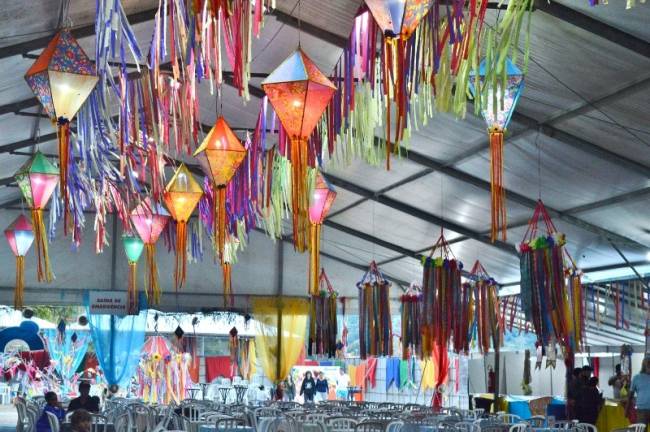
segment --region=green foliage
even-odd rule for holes
[[[29,307],[33,310],[35,317],[57,324],[62,319],[67,323],[75,322],[79,316],[83,314],[83,308],[79,306],[59,306],[42,305],[38,306],[33,306]]]

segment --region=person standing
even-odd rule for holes
[[[348,396],[348,389],[350,385],[350,378],[343,368],[340,368],[340,375],[338,378],[336,386],[337,390],[337,399],[343,400],[347,400]]]
[[[320,402],[328,400],[328,394],[329,388],[327,379],[325,377],[323,372],[319,372],[318,378],[316,382],[317,401]]]
[[[636,413],[637,423],[642,423],[647,425],[650,421],[650,357],[646,357],[643,361],[640,373],[634,376],[629,392],[626,413],[629,418],[631,409],[634,405],[634,399],[636,395]]]
[[[614,399],[621,399],[622,397],[621,393],[622,389],[626,386],[627,382],[627,377],[621,373],[621,364],[615,364],[615,374],[608,380],[608,384],[613,387],[613,395]]]
[[[603,399],[602,394],[598,388],[598,378],[592,376],[588,381],[587,385],[583,386],[580,392],[579,397],[576,401],[575,406],[576,418],[582,423],[587,423],[595,425],[601,408],[603,404]]]
[[[310,404],[314,402],[314,397],[316,390],[316,383],[312,376],[312,373],[309,371],[307,371],[304,378],[301,386],[300,395],[304,397],[304,402]]]
[[[98,413],[100,410],[100,401],[99,397],[95,396],[90,396],[91,387],[89,383],[84,381],[79,384],[78,390],[79,389],[80,396],[76,398],[71,400],[68,409],[69,413],[75,411],[79,409],[83,409],[89,412],[94,413]]]

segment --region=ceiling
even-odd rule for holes
[[[515,247],[522,238],[538,197],[544,200],[558,228],[568,236],[567,248],[590,281],[634,276],[630,262],[640,274],[650,273],[646,255],[650,248],[650,226],[646,222],[650,207],[650,122],[650,4],[638,4],[629,12],[622,1],[591,8],[586,0],[563,0],[551,3],[539,0],[533,15],[530,45],[531,59],[525,87],[506,137],[505,162],[509,230],[507,242],[489,242],[490,217],[488,143],[483,120],[469,112],[463,120],[441,113],[413,134],[409,152],[394,163],[390,171],[358,161],[338,165],[331,161],[324,169],[339,194],[323,230],[322,261],[335,287],[345,296],[356,297],[355,285],[373,258],[396,284],[405,285],[421,278],[419,259],[434,245],[443,227],[454,253],[469,268],[477,258],[497,281],[516,289],[519,278],[519,264]],[[20,194],[12,180],[13,174],[35,149],[54,154],[56,134],[49,121],[38,116],[38,104],[22,78],[34,58],[46,44],[57,26],[58,1],[27,0],[8,4],[0,13],[0,132],[0,225],[6,226],[20,210]],[[267,16],[261,36],[253,44],[252,72],[266,75],[295,49],[300,18],[302,47],[325,73],[334,69],[361,1],[330,0],[326,2],[311,0],[277,0],[277,9]],[[79,302],[81,289],[125,289],[127,264],[122,252],[109,245],[101,255],[95,255],[91,216],[83,246],[75,252],[61,235],[50,245],[56,280],[50,285],[38,285],[28,262],[26,301]],[[267,294],[305,295],[307,257],[294,252],[289,240],[274,242],[260,232],[254,232],[233,273],[233,288],[243,309],[248,296]],[[172,286],[173,255],[159,249],[158,253],[166,308],[220,307],[220,269],[210,260],[188,266],[188,287],[176,295]],[[233,128],[254,128],[259,108],[260,78],[251,80],[251,100],[244,102],[233,88],[225,86],[223,113]],[[69,21],[86,52],[94,54],[94,0],[70,0]],[[122,1],[144,52],[148,48],[157,1]],[[10,303],[13,280],[13,262],[9,249],[0,247],[0,302]],[[208,126],[215,121],[215,99],[205,82],[200,87],[201,121]]]

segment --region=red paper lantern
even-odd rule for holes
[[[14,296],[14,309],[20,309],[23,305],[24,283],[24,258],[34,240],[34,235],[31,223],[22,213],[11,223],[4,232],[5,236],[10,247],[16,258],[16,282]]]
[[[327,215],[336,196],[336,192],[332,186],[326,181],[321,172],[317,172],[316,184],[313,192],[309,209],[310,229],[310,254],[309,277],[309,292],[312,296],[318,294],[320,262],[320,247],[321,227],[323,222]]]
[[[334,85],[315,65],[300,48],[293,53],[263,81],[262,86],[267,96],[291,141],[291,148],[290,157],[292,169],[292,200],[294,245],[298,251],[304,251],[306,246],[307,216],[309,199],[306,181],[307,175],[307,141],[317,124],[336,90]]]

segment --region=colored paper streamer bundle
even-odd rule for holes
[[[564,247],[566,240],[565,236],[557,231],[542,201],[539,200],[520,247],[521,292],[522,308],[527,320],[531,321],[539,341],[545,346],[557,342],[571,352],[581,351],[584,339],[584,319],[582,293],[580,274],[575,263]],[[538,235],[538,224],[541,218],[547,231],[543,234]]]
[[[496,350],[499,348],[503,339],[501,336],[503,332],[499,311],[498,284],[492,279],[479,261],[477,260],[472,269],[468,281],[463,285],[468,287],[473,292],[474,306],[474,324],[479,351],[483,354],[489,353],[490,345]]]
[[[391,284],[379,270],[376,263],[372,260],[368,270],[357,284],[359,291],[359,327],[360,355],[362,359],[372,356],[392,356],[392,328],[389,299],[389,293]]]
[[[336,353],[337,323],[337,316],[338,294],[334,289],[326,274],[324,269],[322,269],[319,278],[319,283],[318,294],[311,294],[310,311],[310,328],[308,346],[308,355],[326,356],[330,358],[335,357]]]
[[[446,349],[453,337],[455,341],[454,349],[458,350],[460,346],[464,346],[467,339],[466,315],[461,312],[469,307],[468,290],[462,289],[461,278],[462,263],[455,258],[442,231],[440,236],[429,256],[423,258],[423,281],[422,285],[423,299],[423,353],[430,353],[435,345]],[[433,256],[439,251],[439,256]]]
[[[402,359],[407,360],[412,356],[417,356],[422,358],[422,335],[421,330],[423,317],[422,316],[422,293],[419,285],[412,283],[408,290],[400,297],[402,314],[401,325]]]

